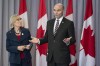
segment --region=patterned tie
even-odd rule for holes
[[[59,27],[59,20],[57,20],[55,28],[54,35],[56,34],[57,30]]]

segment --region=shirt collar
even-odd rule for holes
[[[63,16],[58,19],[56,17],[56,21],[59,20],[61,22],[63,18]]]

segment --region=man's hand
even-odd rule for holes
[[[17,50],[22,51],[24,51],[25,47],[26,46],[19,46],[18,45]]]
[[[30,42],[35,43],[39,43],[39,39],[34,37],[32,37],[32,40],[29,40]]]
[[[72,37],[68,37],[70,38],[66,38],[63,40],[65,43],[69,42]]]

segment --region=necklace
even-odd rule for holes
[[[18,35],[20,35],[21,34],[20,30],[15,30],[15,34]]]

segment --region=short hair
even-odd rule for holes
[[[62,3],[58,3],[54,5],[61,5],[63,10],[64,10],[64,5]]]
[[[14,26],[14,24],[19,17],[20,19],[20,16],[16,14],[15,14],[11,16],[10,19],[10,28],[13,28]],[[24,23],[24,22],[23,21],[23,23]]]

